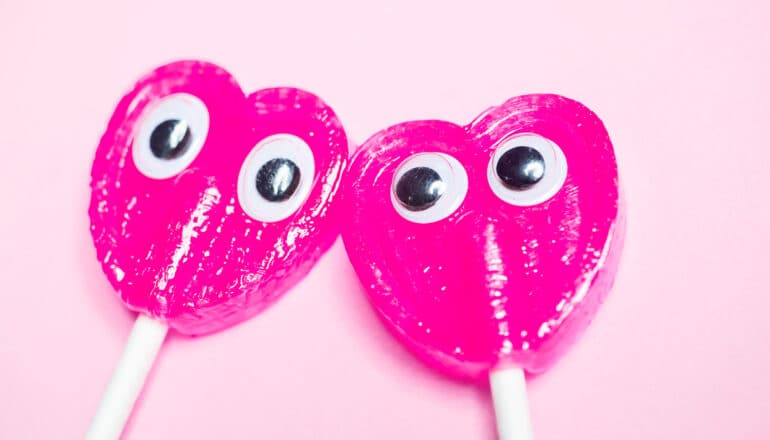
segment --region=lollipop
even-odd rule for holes
[[[330,245],[338,233],[334,200],[347,157],[347,138],[333,110],[312,94],[293,88],[264,89],[246,96],[229,73],[212,64],[188,60],[163,66],[143,78],[118,104],[98,147],[92,169],[90,216],[92,237],[105,274],[125,305],[139,314],[124,353],[90,428],[88,439],[117,439],[169,327],[186,335],[199,335],[217,331],[256,315],[300,280]]]
[[[376,311],[394,334],[420,358],[441,371],[464,379],[490,378],[501,439],[531,439],[524,372],[544,372],[572,344],[589,323],[612,284],[622,243],[623,226],[620,214],[617,169],[612,146],[602,122],[582,104],[556,95],[519,96],[486,111],[467,127],[441,121],[406,122],[377,133],[361,146],[349,165],[344,204],[351,226],[342,232],[347,253]]]

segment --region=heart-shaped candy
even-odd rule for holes
[[[535,373],[547,369],[587,327],[613,282],[622,243],[623,225],[619,203],[618,178],[613,148],[603,124],[589,108],[556,94],[519,96],[488,110],[466,127],[442,121],[405,122],[376,133],[360,147],[349,165],[344,201],[347,224],[342,233],[347,253],[374,307],[391,330],[422,359],[451,374],[469,378],[485,376],[492,368],[508,363]]]
[[[239,322],[256,314],[303,277],[336,237],[339,230],[334,201],[346,161],[348,144],[344,130],[333,111],[315,95],[293,88],[262,89],[246,97],[231,75],[216,65],[196,61],[182,61],[162,66],[145,77],[120,101],[99,144],[92,169],[91,230],[97,254],[110,281],[128,307],[166,322],[171,327],[185,334],[209,333]]]

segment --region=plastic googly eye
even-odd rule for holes
[[[179,93],[163,98],[142,117],[132,150],[132,158],[139,171],[146,176],[155,179],[165,179],[178,174],[189,166],[201,150],[209,131],[209,113],[204,103],[198,98],[189,94]]]
[[[487,175],[490,187],[495,194],[502,200],[512,205],[521,206],[531,206],[539,204],[549,199],[559,191],[565,182],[567,174],[567,162],[564,153],[557,144],[541,136],[533,134],[524,134],[505,140],[495,152],[489,164]]]
[[[288,134],[277,134],[260,141],[248,155],[241,168],[238,180],[238,196],[241,207],[249,216],[259,221],[274,222],[285,219],[295,213],[308,197],[315,175],[315,164],[313,154],[307,143],[299,137]]]
[[[468,179],[466,171],[458,161],[449,155],[441,153],[420,153],[406,159],[399,167],[394,176],[391,194],[391,200],[396,211],[407,220],[417,223],[430,223],[443,219],[450,215],[460,206],[468,191]]]

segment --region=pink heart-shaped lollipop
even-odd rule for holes
[[[91,229],[97,254],[110,281],[128,308],[156,317],[181,333],[198,334],[219,330],[256,314],[305,275],[322,253],[330,246],[339,231],[333,202],[347,158],[347,139],[339,120],[328,106],[312,94],[293,88],[263,89],[246,97],[231,75],[215,64],[186,60],[163,66],[142,79],[120,102],[99,145],[92,168]]]
[[[534,373],[547,369],[579,335],[595,314],[613,280],[622,243],[623,225],[620,217],[617,167],[610,139],[599,118],[581,104],[557,95],[530,95],[513,98],[498,107],[491,108],[466,127],[442,121],[405,122],[377,133],[362,145],[350,163],[345,196],[345,217],[351,224],[342,231],[347,253],[373,304],[390,329],[421,358],[444,371],[467,378],[477,378],[506,362]]]

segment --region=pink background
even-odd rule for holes
[[[770,56],[769,3],[760,1],[644,2],[644,6],[627,6],[614,2],[513,2],[452,6],[444,2],[391,1],[375,6],[357,2],[172,2],[134,1],[118,7],[101,2],[0,2],[0,184],[3,200],[0,218],[0,285],[4,312],[0,321],[0,439],[81,438],[124,343],[133,319],[119,304],[98,266],[87,229],[88,177],[93,150],[117,100],[141,73],[160,63],[182,57],[201,57],[223,64],[249,89],[286,84],[311,89],[335,107],[354,141],[399,120],[437,117],[465,123],[486,107],[525,92],[557,92],[583,101],[603,118],[614,141],[629,204],[628,242],[615,290],[582,341],[551,371],[529,382],[533,420],[538,439],[770,439],[770,292],[762,277],[770,262]],[[128,438],[240,438],[493,439],[493,423],[488,391],[441,378],[418,362],[389,336],[367,304],[339,242],[302,284],[259,318],[221,333],[197,340],[171,335],[126,433]]]

